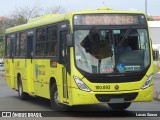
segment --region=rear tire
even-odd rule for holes
[[[131,102],[128,102],[124,103],[108,103],[108,106],[114,110],[124,110],[128,108],[131,104]]]
[[[21,77],[19,75],[18,80],[18,94],[21,100],[25,100],[29,99],[29,94],[24,92],[23,91],[23,87]]]
[[[55,109],[59,111],[68,111],[69,110],[69,106],[66,105],[59,102],[58,97],[58,92],[56,84],[53,84],[50,91],[50,96],[51,106],[55,111]]]

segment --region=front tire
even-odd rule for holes
[[[68,111],[69,110],[69,106],[63,104],[59,102],[58,97],[58,92],[56,84],[53,84],[50,91],[50,96],[51,106],[55,111],[55,109],[59,111]]]
[[[128,102],[124,103],[108,103],[108,106],[114,110],[124,110],[128,108],[131,104],[131,102]]]
[[[18,94],[21,100],[25,100],[29,99],[29,94],[28,94],[24,92],[23,91],[23,87],[21,77],[19,75],[18,80]]]

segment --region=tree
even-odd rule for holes
[[[0,23],[0,35],[4,36],[5,30],[9,28],[14,26],[14,23],[12,19],[8,18],[1,20]]]
[[[4,54],[4,42],[5,34],[5,30],[9,28],[14,26],[14,24],[12,20],[8,18],[1,20],[0,23],[0,56],[3,56]]]
[[[4,56],[4,42],[3,42],[1,43],[0,44],[0,58]]]
[[[28,20],[33,18],[47,14],[48,14],[64,13],[65,11],[65,9],[60,6],[61,5],[51,7],[46,9],[40,8],[39,5],[34,5],[30,7],[29,6],[25,6],[22,8],[23,7],[15,8],[15,10],[11,13],[11,17],[10,17],[14,22],[14,26],[15,26],[27,23]]]
[[[36,17],[40,16],[42,14],[40,14],[43,10],[37,5],[35,5],[31,7],[26,6],[22,8],[23,7],[15,8],[15,9],[11,14],[11,18],[14,22],[14,26],[15,26],[27,23],[28,20],[33,18]]]
[[[17,26],[20,25],[27,23],[28,20],[33,18],[36,17],[41,16],[46,14],[50,14],[63,13],[65,12],[65,9],[60,6],[61,5],[51,7],[46,9],[44,9],[40,8],[38,4],[35,4],[35,5],[28,7],[30,6],[22,6],[24,7],[15,8],[15,10],[13,10],[13,11],[10,15],[8,19],[4,19],[0,21],[0,56],[3,56],[4,52],[4,42],[5,30],[11,27]]]
[[[48,8],[45,10],[45,14],[52,14],[65,13],[66,11],[64,8],[59,5],[55,6],[51,6],[53,7]]]

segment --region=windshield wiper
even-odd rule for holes
[[[101,36],[101,33],[94,27],[92,27],[91,30],[92,30],[100,36],[100,38],[103,38],[101,39],[106,40],[102,34]]]
[[[125,33],[125,34],[122,39],[121,39],[119,44],[118,45],[118,46],[122,46],[122,45],[126,38],[132,30],[132,27],[128,27],[126,32]]]

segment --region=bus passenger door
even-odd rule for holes
[[[33,39],[34,39],[33,35],[29,35],[28,37],[27,35],[27,47],[26,52],[27,50],[26,54],[27,52],[26,59],[27,57],[26,62],[27,72],[26,70],[27,76],[27,83],[28,93],[30,94],[34,94],[34,89],[33,76],[33,72],[34,74],[33,69],[32,59],[33,55]]]
[[[70,86],[69,83],[69,73],[68,75],[69,71],[68,73],[69,61],[69,50],[66,45],[66,36],[68,32],[68,30],[62,30],[64,31],[60,31],[60,52],[59,50],[60,54],[60,59],[62,66],[63,64],[62,71],[62,83],[61,87],[62,85],[63,97],[63,102],[64,102],[68,103],[69,95],[68,96],[69,91],[68,86]]]
[[[5,76],[6,82],[11,88],[15,88],[14,75],[14,64],[13,55],[14,45],[15,35],[11,35],[11,36],[9,35],[7,36],[6,37],[5,46],[6,52],[5,50],[5,55],[6,57],[4,61],[5,61]]]

